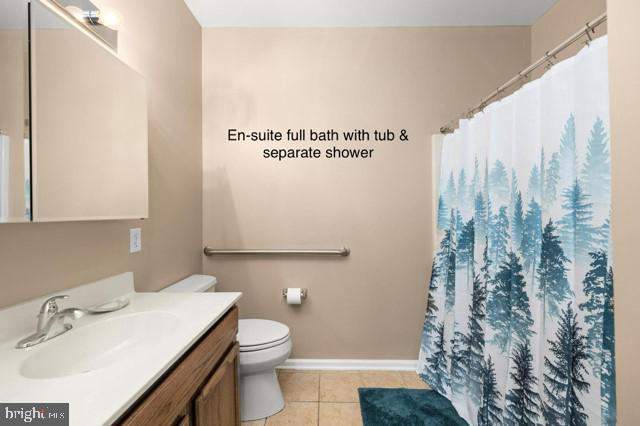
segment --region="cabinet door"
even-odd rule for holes
[[[238,387],[239,345],[237,342],[230,350],[225,357],[223,361],[200,392],[195,401],[195,422],[196,426],[225,426],[240,425]]]

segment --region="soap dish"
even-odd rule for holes
[[[92,306],[87,308],[87,312],[93,314],[99,314],[112,312],[117,311],[124,308],[129,305],[130,301],[129,299],[116,299],[111,301],[104,303]]]

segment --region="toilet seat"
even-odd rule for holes
[[[241,319],[239,322],[238,340],[240,345],[240,352],[252,352],[267,349],[284,344],[290,339],[289,328],[285,325],[275,321],[260,319]]]
[[[273,342],[265,343],[267,344],[248,346],[240,346],[240,352],[250,352],[262,350],[267,349],[281,345],[285,343],[290,340],[290,339],[289,335],[284,338]]]

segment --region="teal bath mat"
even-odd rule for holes
[[[432,390],[413,389],[363,388],[359,388],[360,407],[364,426],[466,426],[467,422],[459,416],[449,400]]]

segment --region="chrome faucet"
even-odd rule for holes
[[[59,308],[57,304],[57,300],[62,299],[66,299],[70,297],[67,295],[57,295],[59,296],[54,296],[46,300],[41,307],[37,317],[37,327],[36,331],[37,333],[42,331],[46,324],[51,318],[54,315],[59,312]]]
[[[66,299],[70,296],[64,295],[58,295],[50,298],[45,301],[42,306],[37,317],[37,325],[36,332],[19,341],[16,345],[17,349],[27,348],[49,340],[62,334],[72,329],[72,325],[65,322],[65,319],[69,318],[78,319],[87,313],[86,310],[78,308],[68,308],[60,311],[56,301],[62,299]]]

